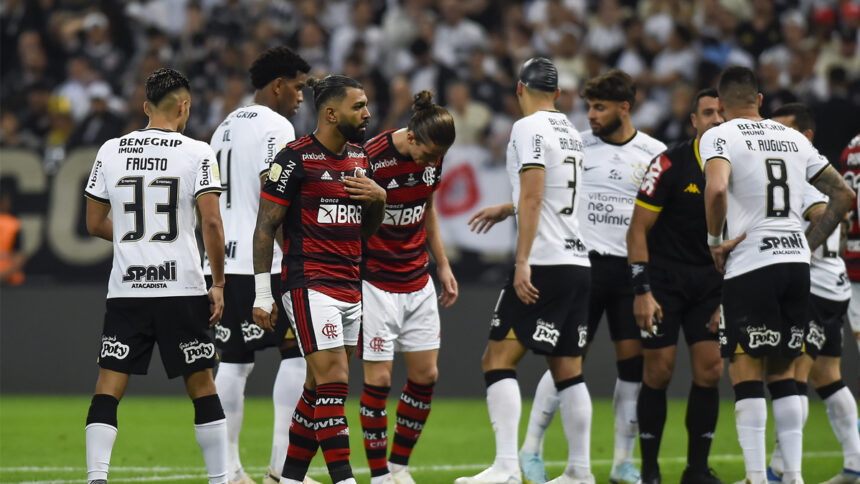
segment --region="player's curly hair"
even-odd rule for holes
[[[619,102],[628,102],[631,108],[635,105],[636,87],[633,78],[627,73],[617,69],[613,69],[602,75],[591,79],[586,84],[581,96],[587,100],[599,100]]]
[[[161,68],[152,72],[148,77],[145,84],[146,100],[152,104],[157,106],[167,95],[174,91],[182,89],[190,91],[190,84],[187,78],[179,72],[170,68]]]
[[[249,70],[251,82],[255,89],[260,89],[264,87],[273,80],[279,77],[295,78],[299,72],[308,73],[310,70],[310,66],[302,57],[286,46],[277,46],[267,50],[258,56],[250,67]]]
[[[346,94],[346,88],[354,88],[364,90],[363,85],[354,79],[343,75],[329,75],[321,79],[313,78],[308,78],[306,84],[313,90],[314,105],[317,112],[322,105],[331,99],[342,99]]]
[[[432,102],[433,95],[430,91],[424,90],[414,95],[412,107],[413,113],[406,128],[412,132],[416,140],[421,144],[432,143],[440,147],[449,147],[455,141],[455,129],[453,117],[445,108]]]

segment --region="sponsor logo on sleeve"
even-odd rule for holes
[[[278,183],[276,189],[278,192],[283,194],[286,190],[287,183],[296,165],[293,160],[287,159],[282,167],[282,170],[279,170],[279,177],[277,177]],[[273,168],[278,165],[277,164],[273,164]],[[271,172],[274,170],[270,170],[270,179],[271,177]]]
[[[713,142],[713,148],[716,153],[721,156],[725,154],[725,150],[726,140],[720,137],[716,137]]]
[[[535,134],[533,138],[532,147],[533,155],[533,159],[537,160],[541,158],[542,154],[542,150],[543,136],[539,134]]]
[[[268,179],[273,182],[277,182],[278,181],[283,170],[280,164],[273,163],[269,171]]]
[[[102,161],[96,160],[88,186],[89,189],[94,189],[97,180],[99,172],[102,166]]]
[[[648,196],[653,196],[660,178],[664,172],[671,167],[671,163],[668,157],[661,155],[653,160],[646,173],[640,187],[640,191]]]

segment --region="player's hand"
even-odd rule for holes
[[[209,306],[211,316],[209,319],[209,326],[211,328],[221,319],[224,307],[223,287],[215,286],[211,286],[208,292]]]
[[[271,311],[268,312],[258,307],[253,308],[252,316],[255,324],[256,324],[267,332],[274,332],[274,327],[277,320],[278,313],[278,309],[275,303],[273,302],[271,307]]]
[[[367,202],[385,202],[387,194],[385,190],[375,183],[375,181],[359,171],[357,176],[348,176],[344,177],[345,190],[349,195],[351,199]]]
[[[470,226],[470,231],[478,233],[487,233],[495,224],[504,220],[513,213],[511,204],[502,204],[500,205],[486,207],[473,214],[468,223]]]
[[[458,298],[458,285],[449,264],[445,264],[437,266],[437,275],[441,285],[442,293],[438,298],[440,306],[447,308],[451,306]]]
[[[513,286],[517,295],[524,304],[529,305],[533,304],[538,301],[539,291],[531,284],[531,267],[526,263],[516,264]]]
[[[642,294],[636,295],[634,301],[634,315],[637,325],[642,329],[649,333],[654,334],[654,322],[661,323],[663,318],[662,308],[653,296],[651,291]]]
[[[710,318],[708,325],[708,329],[710,333],[715,334],[717,333],[719,327],[719,323],[721,318],[721,307],[718,305],[716,309]]]
[[[745,239],[747,233],[745,233],[736,238],[722,242],[724,243],[719,247],[711,247],[710,249],[716,268],[721,274],[725,274],[725,265],[728,257],[731,252],[739,243]]]

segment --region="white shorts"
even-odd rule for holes
[[[858,345],[858,350],[860,350],[860,282],[851,282],[851,297],[847,314],[856,344]]]
[[[394,352],[413,352],[440,349],[440,322],[434,285],[432,279],[428,279],[428,283],[420,290],[408,293],[394,293],[385,291],[367,282],[362,282],[362,296],[364,307],[364,317],[362,327],[362,341],[360,349],[360,358],[369,361],[393,361]]]
[[[330,349],[345,346],[353,346],[357,345],[361,324],[362,302],[355,303],[345,302],[331,297],[318,291],[311,289],[300,288],[290,290],[283,295],[282,300],[289,320],[293,327],[303,356],[316,351]]]

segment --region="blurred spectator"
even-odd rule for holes
[[[98,75],[91,67],[85,57],[81,56],[71,57],[66,65],[67,73],[67,79],[56,89],[56,94],[64,99],[68,103],[71,115],[75,122],[80,122],[85,118],[90,108],[90,101],[87,88],[90,84],[98,79]]]
[[[120,136],[123,132],[125,121],[109,109],[109,103],[112,97],[110,86],[104,82],[96,82],[87,87],[91,105],[90,113],[81,123],[76,126],[67,143],[67,149],[71,150],[80,146],[99,146],[107,140]]]
[[[21,130],[18,118],[14,111],[7,109],[3,109],[0,115],[0,147],[10,149],[25,149],[38,150],[39,146],[39,139],[30,132]]]
[[[498,103],[502,93],[502,88],[496,80],[488,75],[487,71],[494,68],[491,62],[487,58],[483,49],[479,48],[475,48],[469,56],[468,69],[468,76],[472,98],[487,105],[492,105]]]
[[[472,100],[469,90],[469,86],[465,81],[459,80],[452,83],[448,89],[448,104],[447,108],[454,119],[457,134],[455,143],[465,145],[481,143],[490,123],[492,117],[491,112],[485,104]]]
[[[436,59],[450,69],[455,69],[466,63],[469,53],[475,48],[483,45],[485,34],[481,26],[466,17],[461,0],[441,0],[439,5],[442,16],[442,20],[436,28],[434,39],[433,54]]]
[[[759,68],[758,73],[760,89],[763,95],[763,100],[761,108],[761,115],[766,118],[779,107],[785,104],[797,102],[797,96],[790,90],[786,87],[788,83],[788,74],[780,70],[778,62],[765,52],[762,55],[759,61]]]
[[[587,47],[605,59],[618,51],[623,47],[625,40],[624,32],[621,26],[622,10],[617,0],[605,0],[600,2],[597,15],[593,17],[585,41]]]
[[[623,23],[625,38],[625,45],[618,58],[616,65],[617,68],[631,75],[634,79],[638,79],[645,74],[648,68],[648,64],[645,59],[645,53],[643,50],[643,28],[641,20],[637,17],[631,17],[626,19]]]
[[[685,27],[676,23],[668,39],[667,46],[654,58],[650,75],[644,76],[644,82],[653,87],[652,96],[657,101],[663,103],[667,102],[669,97],[669,87],[678,82],[694,82],[698,60],[697,54],[690,45],[691,39],[691,32]]]
[[[122,71],[129,54],[114,46],[110,37],[110,26],[107,15],[96,11],[88,14],[84,17],[82,27],[84,31],[85,40],[80,50],[80,54],[90,65],[95,66],[103,79],[117,79]],[[121,25],[114,28],[122,28]]]
[[[780,28],[772,0],[753,0],[753,11],[752,20],[741,23],[738,27],[737,32],[737,37],[741,46],[754,57],[758,57],[764,50],[780,42],[782,38]]]
[[[23,268],[26,262],[26,258],[23,253],[20,222],[12,212],[12,206],[13,196],[11,183],[4,183],[0,188],[0,285],[21,285],[24,280]]]
[[[455,72],[442,64],[434,62],[429,45],[424,39],[420,38],[414,41],[410,48],[410,50],[416,61],[414,69],[409,74],[409,81],[414,93],[423,90],[428,90],[438,94],[438,104],[445,105],[447,101],[447,83],[456,77]]]
[[[45,137],[44,146],[44,163],[46,172],[53,175],[65,159],[67,142],[75,125],[73,117],[71,114],[71,105],[66,97],[52,96],[48,102],[48,110],[50,122],[50,128]]]
[[[658,125],[654,133],[656,137],[668,145],[695,137],[696,133],[690,122],[690,118],[691,108],[695,94],[695,90],[689,84],[679,84],[671,93],[670,109],[669,116]]]
[[[26,105],[21,111],[21,126],[24,130],[32,133],[41,139],[47,134],[50,129],[49,99],[51,98],[50,86],[47,82],[36,82],[27,87],[26,98]]]
[[[309,63],[312,69],[310,75],[314,75],[318,76],[329,72],[329,58],[326,48],[326,35],[322,27],[318,22],[311,20],[302,25],[298,35],[298,47],[296,52]]]
[[[329,51],[331,55],[331,72],[342,72],[345,58],[352,50],[355,43],[361,41],[364,46],[364,60],[369,66],[374,67],[378,66],[383,48],[384,41],[382,29],[372,24],[373,18],[373,10],[369,0],[357,0],[353,6],[351,15],[346,16],[351,20],[347,24],[336,29],[332,34]]]
[[[860,132],[860,115],[856,105],[852,105],[849,95],[849,89],[847,73],[842,67],[836,66],[829,71],[828,86],[829,95],[827,99],[813,106],[816,119],[816,130],[815,143],[821,154],[825,156],[832,162],[838,160],[842,149],[846,146],[853,136]]]

